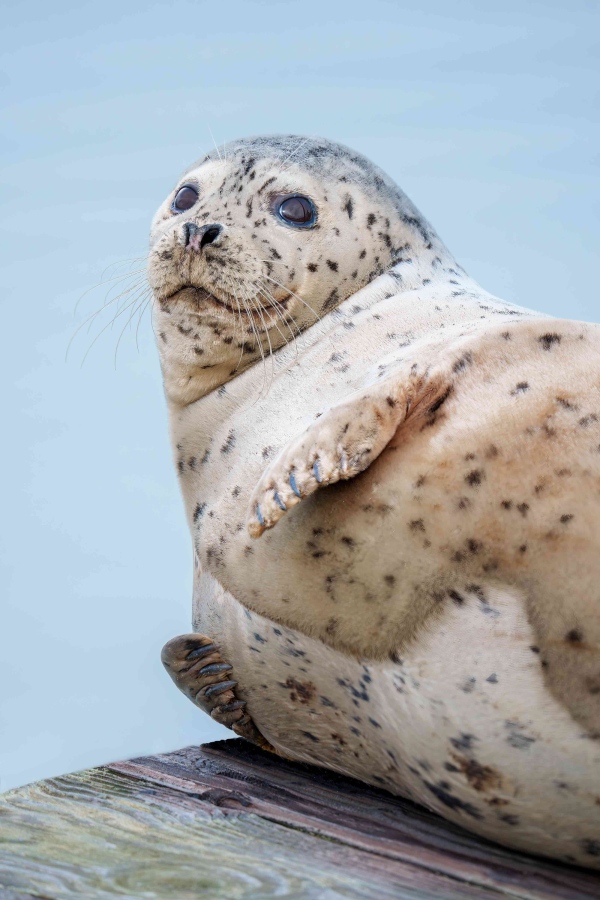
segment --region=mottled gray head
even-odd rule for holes
[[[158,211],[152,223],[148,278],[155,295],[155,323],[168,396],[175,402],[187,403],[226,381],[254,361],[283,345],[383,272],[439,242],[435,234],[395,183],[362,155],[326,139],[277,134],[234,141],[204,156],[184,172]]]

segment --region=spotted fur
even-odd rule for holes
[[[447,817],[502,843],[590,865],[600,865],[600,798],[596,784],[600,751],[600,519],[600,328],[551,319],[493,298],[463,272],[430,227],[391,180],[358,154],[325,141],[285,137],[241,140],[199,162],[179,182],[199,185],[199,204],[181,217],[169,211],[172,194],[158,212],[153,226],[149,276],[157,299],[155,319],[178,470],[195,547],[194,628],[215,638],[235,672],[239,691],[256,726],[279,752],[336,769],[422,801]],[[273,217],[269,196],[294,191],[308,194],[318,206],[318,229],[292,230]],[[220,238],[202,252],[185,246],[185,223],[224,225]]]

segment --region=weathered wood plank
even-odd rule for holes
[[[200,896],[211,898],[321,897],[340,898],[447,897],[453,899],[498,895],[478,892],[435,873],[424,872],[268,821],[253,814],[222,813],[209,801],[116,773],[94,771],[51,780],[19,791],[12,797],[11,815],[2,817],[2,842],[5,850],[0,856],[0,883],[13,892],[25,889],[31,896],[54,898],[109,898],[120,896],[135,898],[183,898]]]
[[[143,758],[42,782],[11,792],[0,799],[0,897],[95,898],[228,898],[383,898],[600,898],[599,875],[516,854],[476,839],[417,806],[334,774],[285,762],[242,741],[226,741],[161,756]]]
[[[131,775],[139,768],[143,778],[176,778],[188,783],[187,789],[234,790],[245,804],[245,809],[280,822],[292,824],[371,852],[445,874],[451,877],[519,897],[561,897],[600,896],[600,876],[504,849],[450,824],[422,807],[342,776],[309,766],[287,762],[242,741],[223,741],[162,756],[133,760],[124,766]],[[224,794],[220,803],[228,805]]]

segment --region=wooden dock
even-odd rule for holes
[[[230,740],[110,765],[37,783],[0,796],[0,896],[1,900],[79,898],[130,898],[136,900],[186,900],[190,898],[313,898],[317,900],[407,898],[441,898],[445,900],[472,898],[600,898],[600,874],[511,852],[474,837],[419,806],[335,774],[278,759],[241,740]]]

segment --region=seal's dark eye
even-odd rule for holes
[[[283,198],[276,198],[275,207],[276,214],[286,223],[298,227],[309,227],[315,224],[317,216],[316,209],[312,202],[308,197],[301,195],[293,195]]]
[[[177,192],[172,203],[172,210],[175,212],[181,212],[189,210],[198,200],[198,192],[196,188],[191,185],[183,185]]]

